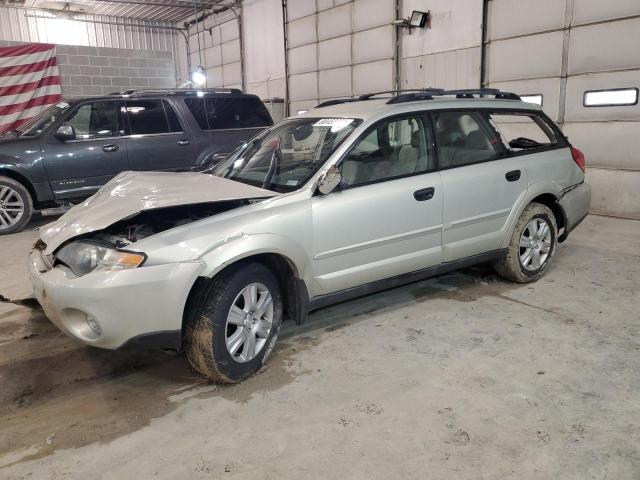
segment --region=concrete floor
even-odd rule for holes
[[[521,286],[500,281],[487,267],[469,269],[315,312],[303,329],[290,325],[266,370],[242,384],[226,388],[206,384],[188,366],[185,359],[156,352],[102,351],[80,346],[59,333],[33,305],[0,304],[0,479],[35,478],[172,478],[310,478],[601,479],[632,480],[640,477],[640,222],[590,216],[560,249],[548,274],[536,284]],[[0,295],[19,300],[30,295],[23,261],[37,233],[30,231],[0,239]]]

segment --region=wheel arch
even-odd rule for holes
[[[533,198],[529,203],[539,203],[548,207],[553,213],[556,220],[556,224],[559,232],[562,228],[562,233],[558,237],[558,242],[563,242],[566,238],[566,227],[567,223],[566,214],[564,210],[558,201],[558,199],[553,193],[544,193]]]
[[[38,201],[37,194],[32,184],[26,177],[19,173],[5,167],[0,167],[0,175],[11,179],[19,183],[24,187],[25,187],[31,196],[32,202],[35,205]]]
[[[309,308],[309,294],[304,280],[301,276],[297,265],[292,259],[281,253],[267,251],[256,253],[248,252],[244,255],[227,262],[212,274],[199,276],[194,283],[188,295],[185,305],[182,323],[182,332],[184,336],[185,328],[193,319],[200,305],[205,299],[208,289],[213,279],[231,270],[240,268],[244,265],[252,263],[259,263],[265,266],[276,275],[283,296],[284,318],[293,320],[298,324],[303,324],[307,317]]]

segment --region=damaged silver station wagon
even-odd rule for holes
[[[282,121],[245,143],[213,169],[203,173],[124,172],[104,186],[96,194],[44,228],[30,256],[30,274],[36,296],[48,317],[65,333],[91,346],[113,349],[144,339],[162,347],[184,349],[193,367],[218,382],[238,382],[260,369],[275,345],[283,318],[302,323],[310,310],[480,262],[493,262],[500,275],[517,283],[537,280],[549,267],[558,246],[589,212],[590,189],[584,182],[584,158],[537,105],[522,102],[516,94],[487,89],[450,91],[432,90],[375,94],[324,103],[301,115]]]

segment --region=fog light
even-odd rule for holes
[[[86,320],[87,324],[90,328],[97,336],[101,336],[101,328],[99,324],[96,320],[96,319],[88,315]]]

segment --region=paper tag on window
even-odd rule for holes
[[[353,119],[335,118],[330,118],[326,119],[322,119],[313,124],[313,127],[331,127],[331,131],[334,132],[338,131],[344,128],[353,122]]]
[[[60,102],[56,104],[57,107],[63,109],[67,108],[70,105],[66,102]]]

